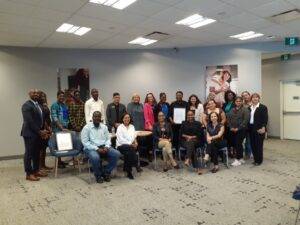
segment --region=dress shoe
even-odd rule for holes
[[[213,173],[217,173],[219,170],[219,168],[214,168],[210,171]]]
[[[40,171],[37,172],[33,175],[36,177],[46,177],[49,175],[46,173],[44,173]]]
[[[174,166],[172,167],[175,169],[180,169],[179,165],[177,164]]]
[[[136,167],[136,169],[138,173],[143,172],[143,169],[140,167]]]
[[[167,172],[168,170],[168,168],[163,168],[163,172]]]
[[[36,175],[30,174],[32,175],[27,175],[26,178],[26,180],[33,181],[38,181],[41,179],[35,176]]]
[[[134,179],[134,177],[132,173],[131,172],[127,172],[127,177],[132,180]]]
[[[53,167],[44,166],[40,168],[43,170],[48,171],[52,171],[53,169]]]
[[[101,177],[97,177],[99,178],[96,178],[96,182],[99,183],[103,183],[104,181],[105,180]]]
[[[103,176],[105,182],[110,182],[111,180],[111,178],[109,174],[107,174]]]

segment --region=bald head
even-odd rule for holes
[[[30,99],[34,101],[37,101],[39,97],[39,91],[36,89],[30,89],[28,94],[29,94]]]

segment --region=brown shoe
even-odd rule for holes
[[[36,175],[30,174],[32,175],[27,175],[26,178],[26,180],[33,181],[38,181],[41,179],[35,176]]]
[[[37,177],[46,177],[49,175],[41,171],[39,171],[35,173],[34,176]]]

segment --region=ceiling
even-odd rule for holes
[[[203,46],[240,43],[260,41],[273,41],[288,36],[300,36],[300,19],[281,25],[269,21],[265,18],[273,15],[300,7],[300,0],[139,0],[124,10],[119,10],[109,7],[90,3],[86,0],[0,0],[0,45],[9,46],[17,46],[63,48],[119,49],[140,48],[165,48]],[[197,29],[176,25],[175,22],[196,13],[218,20],[217,22]],[[170,34],[170,38],[148,46],[129,45],[128,42],[136,38],[154,31],[158,31]],[[93,29],[85,35],[81,36],[54,32],[63,23],[69,23],[79,26],[85,26]],[[246,41],[234,40],[228,36],[250,31],[262,32],[266,36]],[[267,39],[268,35],[273,35],[277,38]]]

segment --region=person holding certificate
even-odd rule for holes
[[[110,182],[110,175],[113,169],[117,166],[117,162],[120,156],[120,152],[111,147],[111,140],[107,126],[101,122],[101,112],[96,110],[93,114],[92,119],[93,121],[88,123],[83,129],[81,133],[81,138],[85,153],[88,157],[91,162],[93,170],[97,183],[103,183],[103,181]],[[106,157],[108,161],[108,165],[104,168],[102,167],[101,158]]]
[[[178,151],[179,147],[179,133],[181,126],[182,122],[185,121],[186,117],[186,113],[188,110],[188,102],[184,101],[183,98],[183,92],[181,91],[177,91],[176,94],[176,101],[173,102],[170,107],[170,115],[169,119],[172,125],[173,135],[173,144],[177,151]]]

